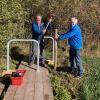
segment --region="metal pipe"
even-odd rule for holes
[[[44,36],[44,38],[47,38],[48,40],[48,38],[52,40],[53,42],[53,54],[52,61],[54,61],[54,38],[49,36]]]
[[[7,47],[7,70],[11,69],[10,68],[10,57],[9,53],[10,49],[9,51],[11,42],[21,42],[19,41],[26,42],[33,42],[37,43],[38,47],[37,49],[38,49],[37,62],[37,71],[39,71],[39,60],[40,52],[39,45],[38,41],[37,41],[33,39],[13,39],[9,41],[8,40]]]

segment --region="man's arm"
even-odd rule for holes
[[[51,30],[51,26],[52,18],[50,18],[48,23],[46,24],[44,29],[43,31],[44,35],[48,29],[50,31]]]
[[[74,28],[73,30],[66,33],[62,34],[58,37],[58,40],[62,40],[67,39],[75,35],[77,30]]]

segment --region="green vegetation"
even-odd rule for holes
[[[85,73],[85,75],[82,80],[82,82],[80,88],[80,92],[81,100],[99,100],[100,98],[100,66],[99,68],[100,64],[100,58],[86,58],[85,56],[84,62],[89,66],[85,66],[88,67],[89,72],[87,73]],[[85,71],[87,69],[86,67]],[[82,99],[83,98],[85,99]]]
[[[49,69],[49,70],[51,74],[52,85],[53,87],[54,92],[55,100],[99,100],[100,98],[100,66],[99,68],[100,64],[100,58],[94,58],[84,57],[83,61],[84,69],[84,73],[83,77],[79,79],[74,77],[74,76],[70,74],[66,71],[64,73],[64,69],[63,71],[54,71],[53,69]]]
[[[53,89],[54,91],[53,90],[55,97],[54,99],[57,100],[71,100],[71,97],[67,89],[66,88],[65,89],[63,85],[62,87],[62,85],[59,78],[54,76],[51,76]]]
[[[52,58],[53,52],[50,50],[45,50],[44,53],[45,58],[48,60],[52,60]]]

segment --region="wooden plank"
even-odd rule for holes
[[[14,96],[16,92],[17,88],[17,86],[10,85],[6,93],[6,95],[5,95],[3,100],[14,100]]]
[[[40,71],[38,72],[36,72],[36,76],[35,87],[35,91],[34,100],[44,100],[43,97],[43,83],[42,74],[42,70],[40,66]]]
[[[43,68],[43,80],[44,94],[44,100],[54,100],[53,95],[53,93],[50,80],[48,70],[45,68]]]
[[[46,68],[40,67],[40,71],[38,72],[34,69],[29,68],[25,68],[27,71],[24,77],[25,77],[25,78],[22,85],[20,86],[12,86],[12,85],[9,87],[5,97],[4,100],[54,100],[53,95],[52,89],[51,86],[51,82],[50,82],[48,70]],[[36,65],[33,65],[33,68],[36,68]]]
[[[29,74],[29,70],[27,68],[27,70],[24,77],[23,83],[19,86],[16,88],[18,88],[15,95],[13,100],[23,100],[25,93],[28,79]]]
[[[34,95],[35,87],[35,83],[36,71],[34,69],[30,69],[29,79],[27,84],[27,88],[25,94],[24,100],[34,100]]]

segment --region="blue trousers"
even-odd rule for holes
[[[83,69],[81,57],[81,50],[79,49],[75,49],[70,47],[69,53],[70,57],[70,61],[71,69],[74,70],[72,69],[77,69],[78,73],[78,74],[80,77],[83,73]]]

